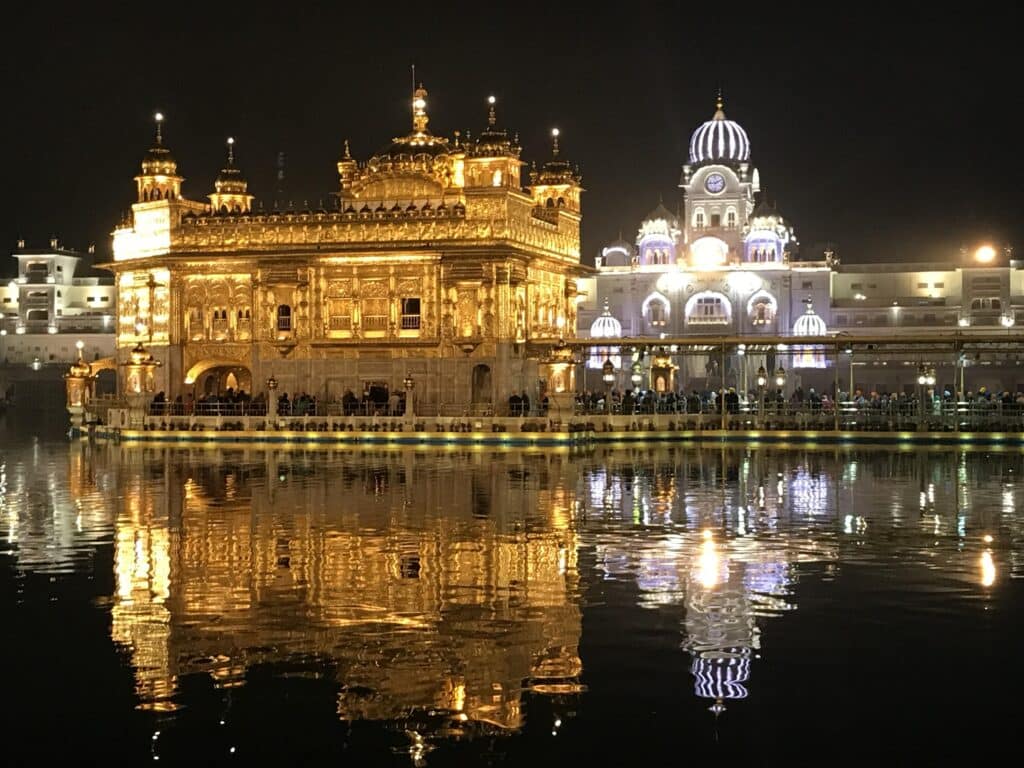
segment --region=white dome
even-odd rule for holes
[[[809,304],[807,312],[798,318],[794,324],[793,333],[796,336],[823,336],[827,335],[827,326],[823,319],[814,312]]]
[[[710,162],[731,162],[736,163],[750,161],[750,142],[745,130],[736,122],[726,119],[722,106],[722,102],[719,97],[716,111],[712,119],[702,124],[692,135],[689,147],[689,159],[691,164]]]
[[[622,334],[622,327],[620,322],[610,314],[608,303],[606,301],[601,315],[595,319],[590,328],[590,338],[621,338]]]

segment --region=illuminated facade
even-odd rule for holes
[[[427,92],[421,87],[412,95],[412,129],[360,163],[352,155],[346,142],[339,163],[338,204],[330,210],[272,213],[256,208],[230,142],[226,164],[207,203],[184,198],[177,162],[164,144],[159,119],[156,142],[143,161],[131,218],[113,231],[114,261],[119,303],[117,345],[120,358],[141,341],[161,364],[156,387],[170,395],[224,391],[230,375],[244,391],[262,391],[265,379],[274,376],[283,392],[302,392],[337,400],[347,388],[359,394],[372,384],[395,389],[409,373],[415,381],[418,406],[472,406],[485,412],[514,391],[536,388],[537,364],[529,361],[530,344],[576,335],[576,281],[580,274],[581,177],[560,154],[556,130],[550,159],[522,185],[519,140],[499,125],[492,97],[485,127],[472,141],[435,135],[428,129]]]
[[[582,336],[606,306],[626,337],[776,336],[839,332],[884,335],[945,329],[983,335],[1024,322],[1024,264],[988,247],[955,262],[842,265],[830,250],[817,259],[795,259],[797,241],[792,226],[765,196],[745,129],[726,117],[720,97],[713,117],[693,132],[681,178],[682,199],[676,213],[660,203],[641,223],[633,243],[621,239],[606,246],[596,258],[597,275],[581,283],[580,327]],[[752,370],[784,364],[794,375],[788,381],[830,391],[832,384],[831,362],[817,351],[800,349],[772,358],[748,356],[746,363]],[[722,371],[704,356],[681,358],[679,383],[695,388],[718,387]],[[864,386],[895,391],[910,380],[906,372],[871,369]],[[987,384],[1014,389],[1024,383],[1020,373],[1003,370]],[[738,384],[743,361],[734,354],[726,363],[728,385]]]
[[[0,287],[0,300],[3,308],[0,320],[0,359],[12,363],[54,362],[69,363],[77,358],[75,342],[81,339],[86,360],[94,360],[113,355],[116,296],[114,284],[110,277],[76,276],[82,262],[82,255],[64,247],[54,237],[48,249],[27,249],[21,240],[14,255],[18,262],[18,275],[6,285]]]

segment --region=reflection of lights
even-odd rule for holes
[[[713,588],[718,582],[719,574],[720,558],[716,550],[711,531],[706,529],[703,534],[703,541],[698,562],[698,579],[705,588]]]
[[[992,556],[991,551],[985,550],[982,554],[980,559],[981,573],[981,584],[986,587],[994,585],[996,577],[996,568]]]

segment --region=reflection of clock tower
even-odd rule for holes
[[[700,126],[692,135],[689,148],[689,162],[684,165],[680,185],[685,195],[685,213],[682,225],[688,261],[694,267],[711,267],[742,261],[742,234],[754,207],[754,195],[759,189],[758,171],[750,166],[750,142],[742,126],[724,116],[722,97],[718,96],[714,117]]]

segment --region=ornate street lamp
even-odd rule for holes
[[[784,368],[780,365],[775,373],[775,383],[777,387],[782,388],[785,384],[786,376],[786,372]]]
[[[408,420],[414,418],[413,393],[415,383],[410,373],[407,372],[403,382],[406,393],[405,410],[405,416]]]
[[[637,362],[634,362],[631,367],[631,381],[635,388],[638,389],[643,379],[641,363]]]
[[[608,357],[602,367],[602,380],[605,385],[605,397],[606,413],[611,414],[611,394],[612,386],[615,380],[615,367]]]
[[[272,373],[265,383],[269,393],[267,400],[267,416],[271,419],[276,419],[278,412],[278,400],[276,395],[276,391],[278,387],[278,382]]]

